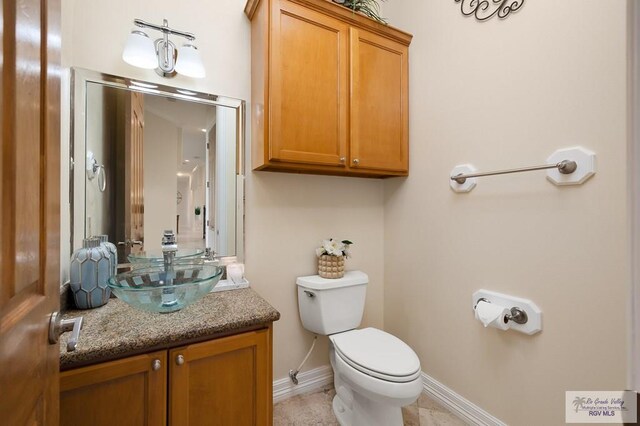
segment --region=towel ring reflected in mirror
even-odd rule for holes
[[[106,170],[104,165],[99,165],[95,156],[92,151],[87,151],[87,163],[86,161],[87,176],[88,180],[92,181],[93,179],[97,177],[98,190],[103,193],[106,189]]]

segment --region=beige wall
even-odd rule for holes
[[[355,243],[351,250],[353,257],[347,261],[348,268],[365,271],[370,276],[363,324],[381,328],[383,324],[382,300],[383,292],[383,181],[357,178],[325,177],[259,172],[253,172],[247,185],[246,268],[251,285],[280,311],[282,317],[276,324],[274,339],[274,378],[285,377],[289,369],[295,369],[302,360],[312,340],[312,335],[301,327],[297,307],[295,277],[316,274],[316,259],[313,251],[323,237],[347,238]],[[323,337],[305,369],[327,364],[327,339]]]
[[[565,390],[624,389],[626,385],[629,271],[627,216],[626,1],[549,0],[527,1],[519,12],[502,21],[495,19],[482,23],[462,16],[458,3],[436,0],[392,0],[384,11],[392,24],[415,34],[410,53],[410,104],[411,176],[407,179],[385,181],[385,328],[407,341],[418,352],[425,372],[510,425],[564,424]],[[597,152],[598,174],[583,186],[558,188],[546,181],[543,172],[480,179],[475,190],[468,194],[453,194],[447,182],[453,165],[470,162],[482,171],[542,163],[555,149],[579,144]],[[479,287],[533,299],[543,310],[543,332],[535,336],[484,328],[472,316],[471,295]]]
[[[252,287],[281,312],[283,318],[275,324],[274,378],[286,377],[289,369],[296,368],[306,352],[312,336],[302,329],[298,318],[295,282],[296,276],[315,274],[314,249],[320,240],[327,237],[348,238],[355,242],[350,268],[360,268],[371,276],[365,324],[382,327],[383,243],[383,183],[376,180],[248,172],[246,183],[246,271]],[[192,0],[180,2],[161,0],[153,2],[138,0],[63,0],[62,5],[63,65],[79,67],[248,100],[250,96],[250,24],[243,12],[244,0],[218,0],[207,2]],[[172,27],[196,33],[197,45],[203,57],[208,75],[206,79],[198,80],[179,76],[172,80],[162,79],[153,72],[132,67],[121,60],[122,48],[135,17],[157,23],[167,17]],[[326,339],[323,339],[305,368],[311,368],[328,363]],[[69,216],[63,207],[63,230]],[[63,193],[68,190],[63,180]]]

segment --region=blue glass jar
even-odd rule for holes
[[[111,269],[110,270],[110,276],[117,275],[117,267],[118,263],[117,256],[117,250],[116,246],[112,243],[108,241],[108,235],[98,235],[96,236],[100,241],[101,245],[108,251],[110,258]]]
[[[102,246],[98,238],[88,238],[83,240],[83,247],[75,251],[71,257],[70,270],[70,285],[76,306],[80,309],[90,309],[105,305],[109,300],[111,292],[107,281],[111,274],[111,264],[110,255],[106,248]]]

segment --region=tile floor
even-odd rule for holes
[[[331,405],[335,392],[332,386],[313,393],[295,396],[274,405],[274,426],[305,426],[309,425],[326,426],[335,426],[339,425],[333,413]],[[461,426],[466,424],[423,393],[415,404],[403,408],[404,426]]]
[[[177,234],[176,238],[179,248],[195,248],[204,249],[205,245],[205,240],[202,234],[202,227],[200,223],[199,225],[192,228],[186,228],[185,226],[183,230],[181,226],[180,232]]]

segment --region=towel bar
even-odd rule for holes
[[[548,164],[528,167],[509,169],[488,172],[463,174],[461,173],[450,177],[450,179],[455,181],[459,184],[464,184],[468,178],[480,177],[515,173],[533,171],[557,168],[560,173],[565,174],[572,174],[577,168],[577,163],[574,161],[568,160],[564,160],[555,164]]]

